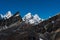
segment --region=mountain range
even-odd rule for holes
[[[32,13],[27,13],[23,18],[22,16],[22,20],[26,22],[24,23],[35,24],[35,25],[41,22],[42,21],[44,20],[37,15],[39,14],[32,15]],[[14,15],[10,12],[12,11],[8,11],[5,15],[0,14],[0,20],[3,19],[8,19],[12,16]]]
[[[19,12],[17,12],[13,15],[9,10],[6,14],[7,15],[2,15],[1,13],[0,18],[0,40],[56,40],[54,39],[58,40],[56,39],[60,40],[60,14],[54,16],[46,20],[47,19],[44,20],[37,15],[38,14],[32,15],[32,13],[28,13],[23,17],[22,18],[19,14]],[[1,19],[2,19],[2,20],[1,21]],[[34,25],[33,26],[33,24],[34,24]]]

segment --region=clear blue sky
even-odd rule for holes
[[[22,17],[29,12],[31,12],[33,14],[37,14],[42,18],[49,18],[47,17],[52,16],[60,12],[60,0],[0,0],[0,14],[4,14],[8,11],[10,10],[13,14],[14,13],[18,11],[19,11]]]

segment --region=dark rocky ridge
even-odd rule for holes
[[[20,13],[19,12],[17,12],[17,13],[8,19],[4,20],[5,19],[1,20],[0,21],[0,29],[1,27],[0,34],[0,40],[40,40],[40,38],[44,39],[45,40],[54,40],[59,39],[60,36],[56,35],[60,33],[60,14],[57,15],[50,18],[46,20],[45,20],[37,25],[32,25],[34,24],[30,25],[32,24],[27,24],[23,21],[22,20],[21,16],[19,15],[20,16],[15,16]],[[3,29],[3,27],[5,27],[5,25],[9,28]]]

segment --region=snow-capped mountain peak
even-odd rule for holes
[[[22,19],[24,20],[22,21],[30,20],[32,17],[31,13],[27,13]]]
[[[12,16],[11,11],[8,11],[6,15],[7,18],[10,18]]]
[[[11,11],[9,11],[5,14],[7,15],[4,15],[5,20],[7,18],[8,19],[12,16]]]
[[[26,19],[30,19],[32,17],[31,13],[29,13],[25,15]]]
[[[40,23],[42,20],[36,13],[33,17],[33,19],[35,23],[36,24]]]
[[[41,18],[36,14],[32,16],[32,15],[33,14],[29,13],[27,14],[22,18],[24,22],[25,21],[27,23],[33,24],[37,24],[41,22],[42,20],[42,18]]]
[[[33,17],[33,19],[37,20],[41,20],[41,19],[36,13]]]

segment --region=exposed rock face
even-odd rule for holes
[[[22,19],[20,15],[19,16],[19,12],[16,13],[16,14],[12,16],[8,19],[4,20],[5,19],[0,20],[0,40],[57,40],[57,39],[60,40],[59,37],[60,39],[60,36],[57,35],[60,34],[60,14],[55,16],[43,21],[37,25],[29,24],[25,23],[25,21],[22,21]]]

